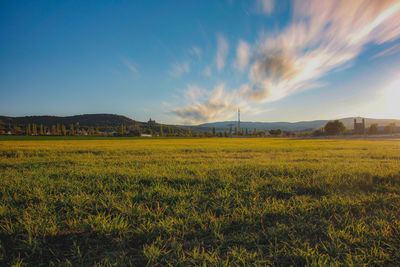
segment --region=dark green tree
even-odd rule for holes
[[[123,123],[120,127],[120,135],[125,135],[126,133],[126,127]]]
[[[36,124],[32,124],[32,133],[33,135],[37,135],[37,128]]]
[[[51,134],[53,135],[57,135],[57,133],[56,126],[54,125],[52,125],[51,130]]]
[[[324,131],[326,135],[338,135],[344,132],[345,131],[345,127],[343,123],[338,120],[334,120],[336,121],[331,121],[327,123],[324,127]]]
[[[277,136],[282,134],[282,131],[279,129],[275,129],[277,130],[270,130],[269,133],[274,136]]]
[[[314,136],[323,136],[324,133],[322,129],[317,129],[313,131],[312,134]]]
[[[29,123],[26,127],[26,134],[27,136],[31,135],[31,126]]]
[[[374,123],[376,124],[371,124],[369,130],[369,134],[377,134],[378,132],[378,124]]]
[[[130,132],[129,135],[134,136],[141,136],[142,132],[142,130],[139,124],[135,123],[133,128]]]
[[[160,123],[160,130],[159,134],[160,136],[164,136],[163,127],[162,123],[161,125]]]
[[[14,131],[16,132],[20,132],[22,130],[21,127],[20,127],[16,125],[14,127]]]
[[[70,135],[73,136],[75,135],[74,125],[72,124],[70,124]]]
[[[386,134],[390,134],[394,132],[395,132],[395,123],[390,123],[390,124],[384,127],[384,133]]]

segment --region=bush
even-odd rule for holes
[[[324,131],[326,135],[338,135],[344,132],[345,131],[345,127],[343,123],[338,120],[334,120],[336,121],[331,121],[326,124],[324,128]]]

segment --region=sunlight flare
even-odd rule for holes
[[[385,89],[384,94],[384,100],[385,98],[384,105],[384,113],[385,113],[387,117],[396,118],[400,118],[400,78],[399,78],[393,82]]]

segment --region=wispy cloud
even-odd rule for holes
[[[250,45],[246,42],[242,40],[240,40],[238,45],[236,54],[237,58],[235,63],[234,65],[239,71],[243,72],[249,63],[251,54],[250,47]]]
[[[202,57],[202,49],[200,47],[196,46],[192,46],[189,51],[190,54],[195,55],[200,61]]]
[[[207,65],[204,69],[203,74],[208,77],[212,76],[211,75],[211,68],[208,66]]]
[[[250,70],[249,76],[251,83],[250,89],[247,91],[247,95],[254,100],[265,101],[277,100],[297,91],[309,83],[321,77],[329,71],[348,63],[360,54],[366,44],[371,42],[380,43],[392,40],[400,35],[400,19],[400,1],[394,0],[366,1],[359,0],[345,1],[325,1],[311,0],[305,1],[295,0],[294,4],[293,23],[286,28],[280,35],[260,41],[256,58]]]
[[[185,61],[187,62],[179,63],[174,63],[170,72],[171,75],[177,78],[179,78],[185,73],[191,72],[190,71],[190,66],[189,62]]]
[[[217,64],[217,68],[220,72],[225,66],[225,62],[228,54],[229,46],[227,41],[222,35],[218,35],[217,40],[217,53],[215,58],[216,66]]]
[[[123,59],[123,62],[124,64],[131,72],[136,73],[138,72],[136,67],[130,62],[126,59]]]
[[[167,54],[173,59],[177,59],[177,57],[173,51],[162,41],[157,36],[153,35],[152,36],[153,38],[166,53]]]
[[[376,58],[378,57],[390,55],[399,53],[400,51],[400,44],[396,44],[392,46],[374,55],[372,58]]]
[[[191,101],[195,101],[197,100],[206,94],[207,92],[205,89],[201,88],[198,86],[194,84],[189,84],[187,90],[184,91],[184,95],[187,100]]]
[[[317,80],[329,72],[348,65],[362,52],[365,45],[370,43],[381,44],[395,40],[400,37],[400,0],[378,0],[374,1],[352,0],[323,1],[319,0],[294,0],[292,22],[278,35],[264,36],[255,43],[250,55],[245,54],[242,59],[250,58],[250,66],[248,75],[249,81],[238,88],[233,90],[220,90],[218,94],[211,94],[205,102],[190,104],[174,113],[183,119],[194,122],[208,121],[218,119],[223,115],[232,111],[232,105],[238,104],[245,105],[256,102],[261,103],[275,101],[297,92],[308,89],[316,84]],[[228,50],[226,40],[220,37],[218,48],[219,53]],[[224,56],[216,57],[218,70],[223,69],[227,52]]]
[[[256,3],[256,9],[261,11],[263,13],[267,15],[269,15],[273,12],[274,8],[274,1],[272,0],[257,0]]]
[[[209,92],[207,100],[201,103],[197,101],[195,101],[191,104],[183,108],[177,108],[172,110],[172,112],[181,118],[183,123],[192,124],[212,120],[223,117],[228,116],[232,112],[236,110],[237,106],[233,104],[233,101],[225,91],[225,84],[220,84],[215,87],[213,91]]]

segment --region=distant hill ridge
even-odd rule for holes
[[[122,124],[131,129],[137,126],[143,129],[151,129],[157,132],[160,128],[160,123],[156,121],[149,124],[146,122],[134,120],[125,116],[114,114],[82,114],[84,115],[64,116],[51,116],[47,115],[41,116],[26,116],[20,117],[0,116],[0,129],[6,129],[10,127],[17,126],[24,128],[29,124],[42,125],[49,128],[58,124],[64,125],[68,127],[72,124],[79,127],[86,128],[93,127],[105,131],[116,131]],[[182,132],[186,131],[188,126],[180,125],[164,124],[164,131],[167,131],[167,126],[169,126],[177,132]],[[191,126],[189,127],[194,128],[199,132],[210,132],[212,128]]]
[[[8,123],[15,125],[21,125],[32,124],[34,123],[38,125],[42,124],[48,127],[58,124],[62,124],[67,125],[79,123],[80,126],[85,127],[115,127],[119,126],[123,124],[128,126],[135,124],[135,121],[127,117],[121,115],[109,114],[82,114],[84,115],[64,116],[35,116],[13,117],[0,116],[0,120],[3,125],[8,125]],[[136,122],[140,124],[143,122]]]
[[[257,129],[280,129],[284,131],[297,131],[312,130],[322,128],[325,124],[332,120],[316,120],[312,121],[286,122],[251,122],[241,121],[240,126],[242,128],[246,128],[250,130]],[[384,119],[364,118],[366,121],[366,127],[368,128],[372,124],[376,123],[380,126],[385,126],[391,123],[394,123],[398,126],[400,126],[400,120],[390,119]],[[224,121],[222,122],[217,122],[200,124],[199,126],[205,127],[228,128],[228,129],[232,126],[233,128],[237,127],[237,121]],[[351,117],[349,118],[345,118],[339,119],[345,126],[348,129],[354,129],[354,119],[357,119],[357,122],[361,122],[362,118],[360,117]]]
[[[141,126],[147,123],[145,122],[137,121],[122,115],[112,114],[81,114],[83,115],[65,116],[30,116],[18,117],[0,116],[0,126],[15,125],[25,125],[34,123],[38,125],[43,124],[44,126],[51,127],[52,125],[61,124],[67,125],[79,123],[79,127],[91,127],[114,128],[122,125],[131,126],[137,124]],[[274,129],[280,129],[284,131],[309,131],[323,127],[329,120],[316,120],[312,121],[286,122],[255,122],[241,121],[241,128],[246,128],[250,130],[257,129],[261,130],[265,129],[269,130]],[[190,126],[192,128],[200,130],[200,131],[209,130],[214,127],[218,129],[228,129],[237,127],[237,121],[224,121],[220,122],[206,123],[198,125]],[[395,123],[398,126],[400,126],[400,120],[390,119],[383,119],[365,118],[367,128],[372,124],[376,123],[380,126],[385,126],[391,123]],[[339,119],[344,124],[347,129],[353,129],[353,122],[355,118],[361,123],[361,117],[351,117]],[[174,127],[183,128],[188,126],[177,125],[173,125]]]

